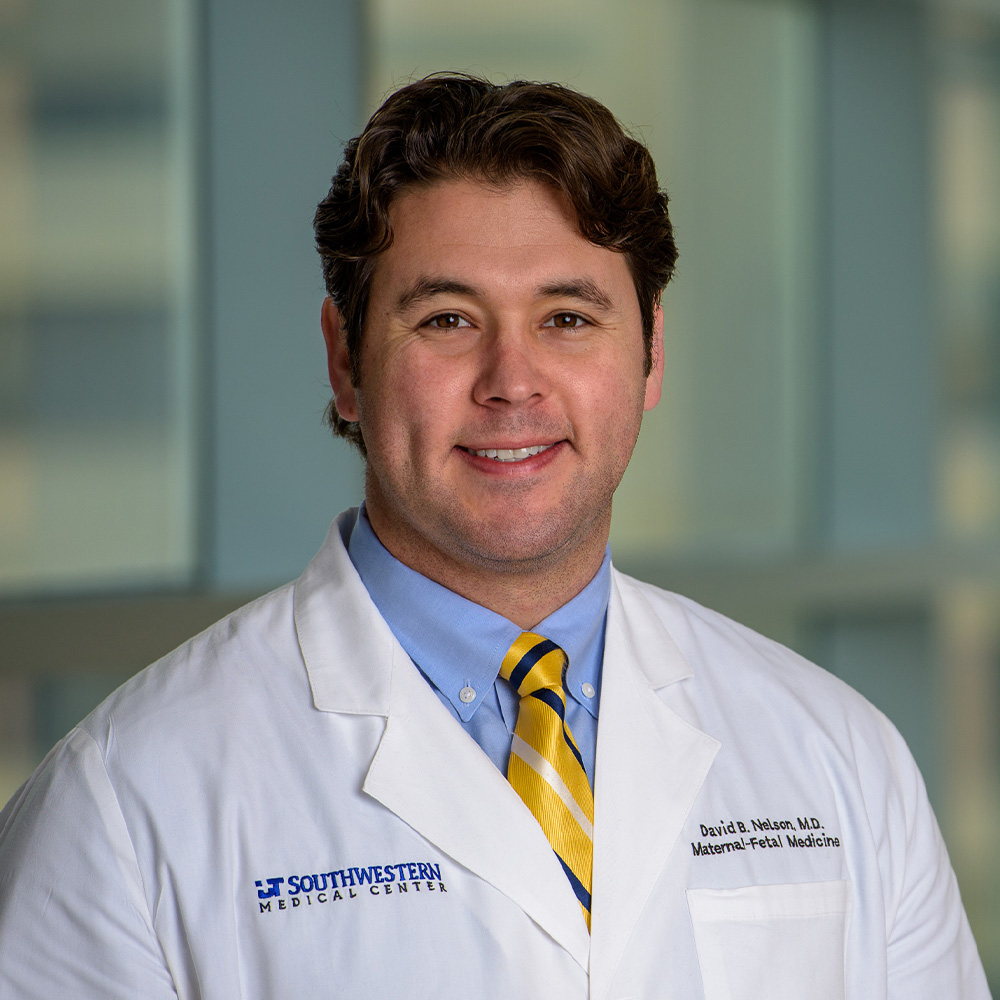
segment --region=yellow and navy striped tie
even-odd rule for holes
[[[567,658],[563,650],[551,641],[531,632],[524,632],[513,644],[503,660],[500,673],[520,695],[520,705],[508,766],[508,780],[539,822],[562,865],[582,907],[589,929],[591,904],[594,805],[592,790],[575,740],[565,721],[565,693],[562,681]]]

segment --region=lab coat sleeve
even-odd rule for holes
[[[83,729],[75,729],[56,748],[0,814],[0,994],[21,1000],[125,1000],[158,1000],[178,997],[157,939],[129,833],[97,743]]]
[[[961,899],[957,882],[919,770],[894,726],[885,721],[899,795],[900,816],[889,835],[897,843],[884,845],[893,859],[888,877],[892,887],[887,895],[887,945],[888,995],[891,1000],[912,1000],[917,997],[938,998],[948,997],[957,1000],[990,1000],[990,994]]]

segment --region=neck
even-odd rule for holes
[[[571,576],[564,571],[554,574],[506,575],[502,577],[489,574],[475,580],[465,573],[459,578],[449,579],[445,574],[430,577],[447,588],[509,620],[525,631],[533,630],[538,624],[572,599],[592,580],[600,568],[603,557],[603,547],[599,557],[589,562],[585,568]]]
[[[603,561],[610,525],[610,512],[573,544],[569,541],[558,551],[519,562],[474,562],[457,558],[417,538],[411,539],[407,533],[394,530],[391,524],[382,523],[378,513],[368,508],[369,520],[376,535],[389,552],[399,561],[457,594],[486,608],[514,623],[523,630],[530,630],[577,595],[596,575]]]

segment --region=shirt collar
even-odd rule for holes
[[[372,600],[411,659],[454,708],[461,719],[467,722],[494,686],[503,657],[522,629],[499,615],[451,591],[395,559],[374,534],[362,504],[347,550]],[[536,631],[563,647],[569,659],[567,691],[596,717],[599,698],[606,615],[610,591],[610,552],[606,549],[602,565],[588,586],[537,626]],[[589,698],[585,693],[588,685],[595,690]]]

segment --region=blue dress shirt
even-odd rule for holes
[[[348,553],[374,603],[406,652],[424,675],[446,707],[505,775],[518,709],[518,696],[498,672],[504,655],[523,630],[505,618],[453,592],[408,567],[392,556],[375,535],[362,505],[349,542]],[[567,722],[577,742],[592,786],[594,779],[598,714],[607,609],[610,591],[610,553],[608,549],[596,576],[582,591],[533,629],[558,644],[567,653],[569,665],[566,677]]]

